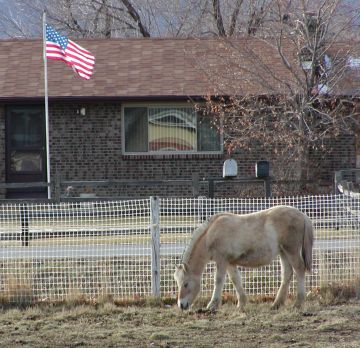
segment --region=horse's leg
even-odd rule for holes
[[[296,300],[294,304],[294,307],[299,308],[301,307],[305,299],[305,265],[303,260],[300,255],[300,253],[295,253],[295,255],[293,255],[289,256],[289,259],[294,270],[297,278],[297,295]]]
[[[214,288],[211,300],[210,301],[207,306],[208,311],[209,310],[214,310],[218,308],[218,307],[221,303],[221,295],[225,280],[226,272],[227,265],[225,261],[221,261],[216,263],[215,285]]]
[[[277,309],[284,304],[288,293],[289,286],[293,273],[293,269],[286,254],[284,252],[280,252],[281,268],[281,284],[279,289],[275,300],[272,306],[272,309]]]
[[[235,287],[238,301],[237,307],[239,307],[243,312],[246,302],[246,296],[241,283],[241,279],[240,274],[237,267],[233,265],[229,265],[227,269],[227,272],[231,280]]]

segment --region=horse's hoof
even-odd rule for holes
[[[206,310],[212,311],[216,311],[221,304],[221,302],[219,301],[215,301],[208,303],[208,304],[206,308]]]
[[[270,309],[273,310],[277,310],[283,305],[279,303],[275,303],[271,305]]]
[[[209,307],[209,304],[206,308],[206,311],[214,313],[215,312],[216,312],[219,306],[217,305],[210,305]]]
[[[200,308],[196,310],[195,313],[198,314],[202,314],[207,313],[207,309]]]
[[[214,314],[216,313],[216,309],[207,309],[209,308],[203,309],[201,308],[195,311],[195,313],[199,315],[203,314],[204,315]]]
[[[295,302],[293,306],[294,309],[299,310],[302,308],[303,303],[299,303]]]
[[[217,308],[209,308],[211,309],[206,309],[206,313],[209,314],[215,314],[217,312]]]
[[[237,308],[238,308],[240,312],[244,313],[245,311],[245,307],[247,307],[243,304],[237,304]]]

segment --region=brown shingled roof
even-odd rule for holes
[[[208,92],[208,87],[203,75],[195,68],[191,58],[186,52],[192,48],[193,42],[192,40],[142,39],[121,39],[117,40],[75,40],[79,44],[93,53],[96,58],[95,72],[91,81],[85,81],[77,77],[65,63],[48,59],[48,86],[49,96],[58,97],[91,96],[104,97],[173,96],[203,95]],[[8,41],[0,41],[0,97],[38,97],[44,95],[44,72],[42,56],[42,42],[38,40],[10,40]]]
[[[96,58],[95,71],[91,80],[85,81],[77,77],[65,63],[57,61],[48,60],[48,87],[49,97],[111,97],[124,98],[147,97],[166,97],[203,96],[209,93],[230,94],[236,92],[242,94],[261,94],[280,89],[274,80],[270,87],[260,86],[258,81],[254,81],[250,68],[237,73],[240,77],[230,71],[225,71],[225,65],[221,54],[228,54],[219,40],[211,39],[164,39],[140,38],[138,39],[124,39],[96,40],[86,39],[75,41],[93,53]],[[23,98],[38,98],[44,96],[44,73],[42,55],[42,40],[6,40],[0,42],[0,99]],[[258,40],[240,39],[236,42],[243,55],[248,54],[245,48],[250,43],[253,49],[271,65],[278,77],[285,78],[289,77],[275,49],[263,41]],[[204,72],[210,70],[215,67],[218,73],[224,67],[223,75],[228,78],[233,78],[234,82],[223,89],[215,91],[212,84]]]

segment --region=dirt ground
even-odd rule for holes
[[[1,347],[127,347],[263,347],[360,347],[360,299],[353,299],[327,304],[315,299],[307,301],[302,311],[293,309],[290,304],[280,310],[274,311],[270,309],[270,303],[250,303],[243,314],[232,304],[225,304],[215,313],[211,314],[199,311],[182,312],[173,305],[119,306],[111,302],[105,302],[100,305],[77,305],[35,306],[24,309],[10,308],[0,310],[0,337]]]

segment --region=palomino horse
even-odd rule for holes
[[[258,267],[270,264],[275,257],[280,256],[282,270],[281,275],[281,285],[272,307],[276,309],[283,305],[287,296],[289,286],[294,270],[297,276],[297,297],[294,305],[300,308],[305,298],[305,271],[311,272],[312,262],[313,230],[312,223],[309,217],[295,208],[286,206],[277,206],[263,211],[242,215],[238,215],[230,213],[218,213],[205,222],[194,232],[193,237],[183,256],[182,263],[176,270],[174,276],[179,288],[178,305],[181,309],[188,309],[200,291],[201,276],[206,265],[211,260],[216,263],[215,285],[212,297],[207,307],[208,310],[215,310],[221,302],[221,295],[225,279],[226,270],[235,287],[238,301],[238,307],[243,310],[246,302],[246,297],[241,284],[241,279],[237,266],[252,267]]]

